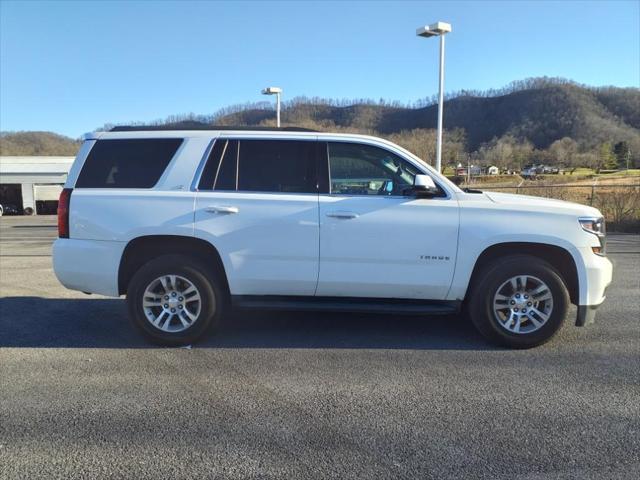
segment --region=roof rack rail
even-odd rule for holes
[[[316,130],[299,127],[272,127],[256,126],[252,127],[248,126],[226,126],[204,125],[158,125],[156,126],[115,126],[108,131],[113,132],[158,131],[163,131],[182,130],[186,131],[195,130],[201,131],[201,130],[244,131],[273,131],[296,132],[319,132]]]

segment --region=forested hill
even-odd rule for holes
[[[591,88],[570,83],[536,80],[530,82],[530,88],[517,88],[504,92],[461,92],[445,101],[444,124],[447,130],[464,129],[468,151],[475,151],[484,143],[508,135],[531,142],[535,148],[544,149],[556,141],[567,137],[587,146],[608,142],[626,141],[635,143],[640,141],[640,88]],[[315,102],[301,99],[289,104],[283,111],[282,123],[317,127],[322,130],[335,126],[347,129],[368,130],[386,135],[408,130],[436,128],[437,104],[414,108],[372,102],[343,106],[324,101]],[[236,111],[218,116],[215,121],[221,124],[260,125],[273,118],[273,112],[262,108],[240,108]]]
[[[640,90],[609,89],[598,92],[571,85],[561,85],[514,92],[503,96],[485,98],[468,96],[461,96],[445,102],[445,129],[463,128],[467,134],[467,145],[470,151],[474,151],[482,144],[509,134],[519,138],[528,140],[538,149],[548,148],[555,141],[568,136],[580,144],[591,145],[608,141],[630,140],[640,134]],[[436,105],[421,109],[400,111],[387,116],[379,127],[381,131],[396,131],[400,125],[405,128],[417,127],[436,128]]]
[[[79,147],[80,142],[64,136],[49,132],[32,132],[4,132],[0,134],[0,155],[5,156],[75,156]]]
[[[592,162],[605,151],[629,152],[636,162],[640,161],[640,89],[611,87],[595,88],[560,79],[538,78],[515,82],[500,90],[482,91],[463,91],[448,95],[444,109],[445,137],[445,153],[452,162],[462,154],[477,152],[481,157],[494,162],[503,160],[490,159],[491,155],[507,156],[517,148],[528,158],[531,152],[553,152],[558,161],[569,162],[568,155],[589,153]],[[347,131],[382,135],[407,147],[427,159],[432,156],[437,107],[432,99],[409,106],[389,102],[364,100],[352,101],[334,101],[322,99],[297,98],[283,104],[282,123],[321,130]],[[186,128],[194,124],[241,125],[275,125],[272,101],[228,107],[212,115],[176,115],[149,124],[168,124]],[[79,146],[77,141],[47,132],[4,133],[0,137],[0,154],[5,155],[73,155]]]

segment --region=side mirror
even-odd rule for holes
[[[419,174],[414,177],[414,184],[408,193],[417,197],[428,198],[437,195],[439,191],[432,178],[429,175]]]

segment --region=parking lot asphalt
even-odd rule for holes
[[[427,318],[345,314],[271,313],[234,314],[223,330],[189,349],[151,347],[127,322],[124,301],[64,290],[52,274],[50,252],[56,224],[52,217],[2,218],[0,224],[0,478],[306,478],[366,478],[635,479],[640,477],[640,237],[632,235],[610,235],[609,252],[615,264],[614,281],[594,325],[576,329],[570,319],[551,343],[528,351],[513,351],[488,346],[467,323],[456,317]]]

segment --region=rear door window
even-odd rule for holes
[[[309,141],[277,140],[244,140],[240,142],[238,179],[238,191],[261,192],[304,193],[317,193],[316,166],[316,142]]]
[[[204,169],[198,185],[198,190],[236,190],[237,178],[238,150],[238,140],[217,139],[215,142]]]
[[[317,175],[318,151],[318,143],[314,141],[282,140],[232,140],[218,139],[214,145],[199,183],[199,190],[233,190],[249,192],[282,193],[318,193]]]
[[[87,157],[76,183],[76,188],[151,188],[157,183],[171,160],[182,143],[184,139],[166,138],[156,139],[120,139],[98,140]]]

